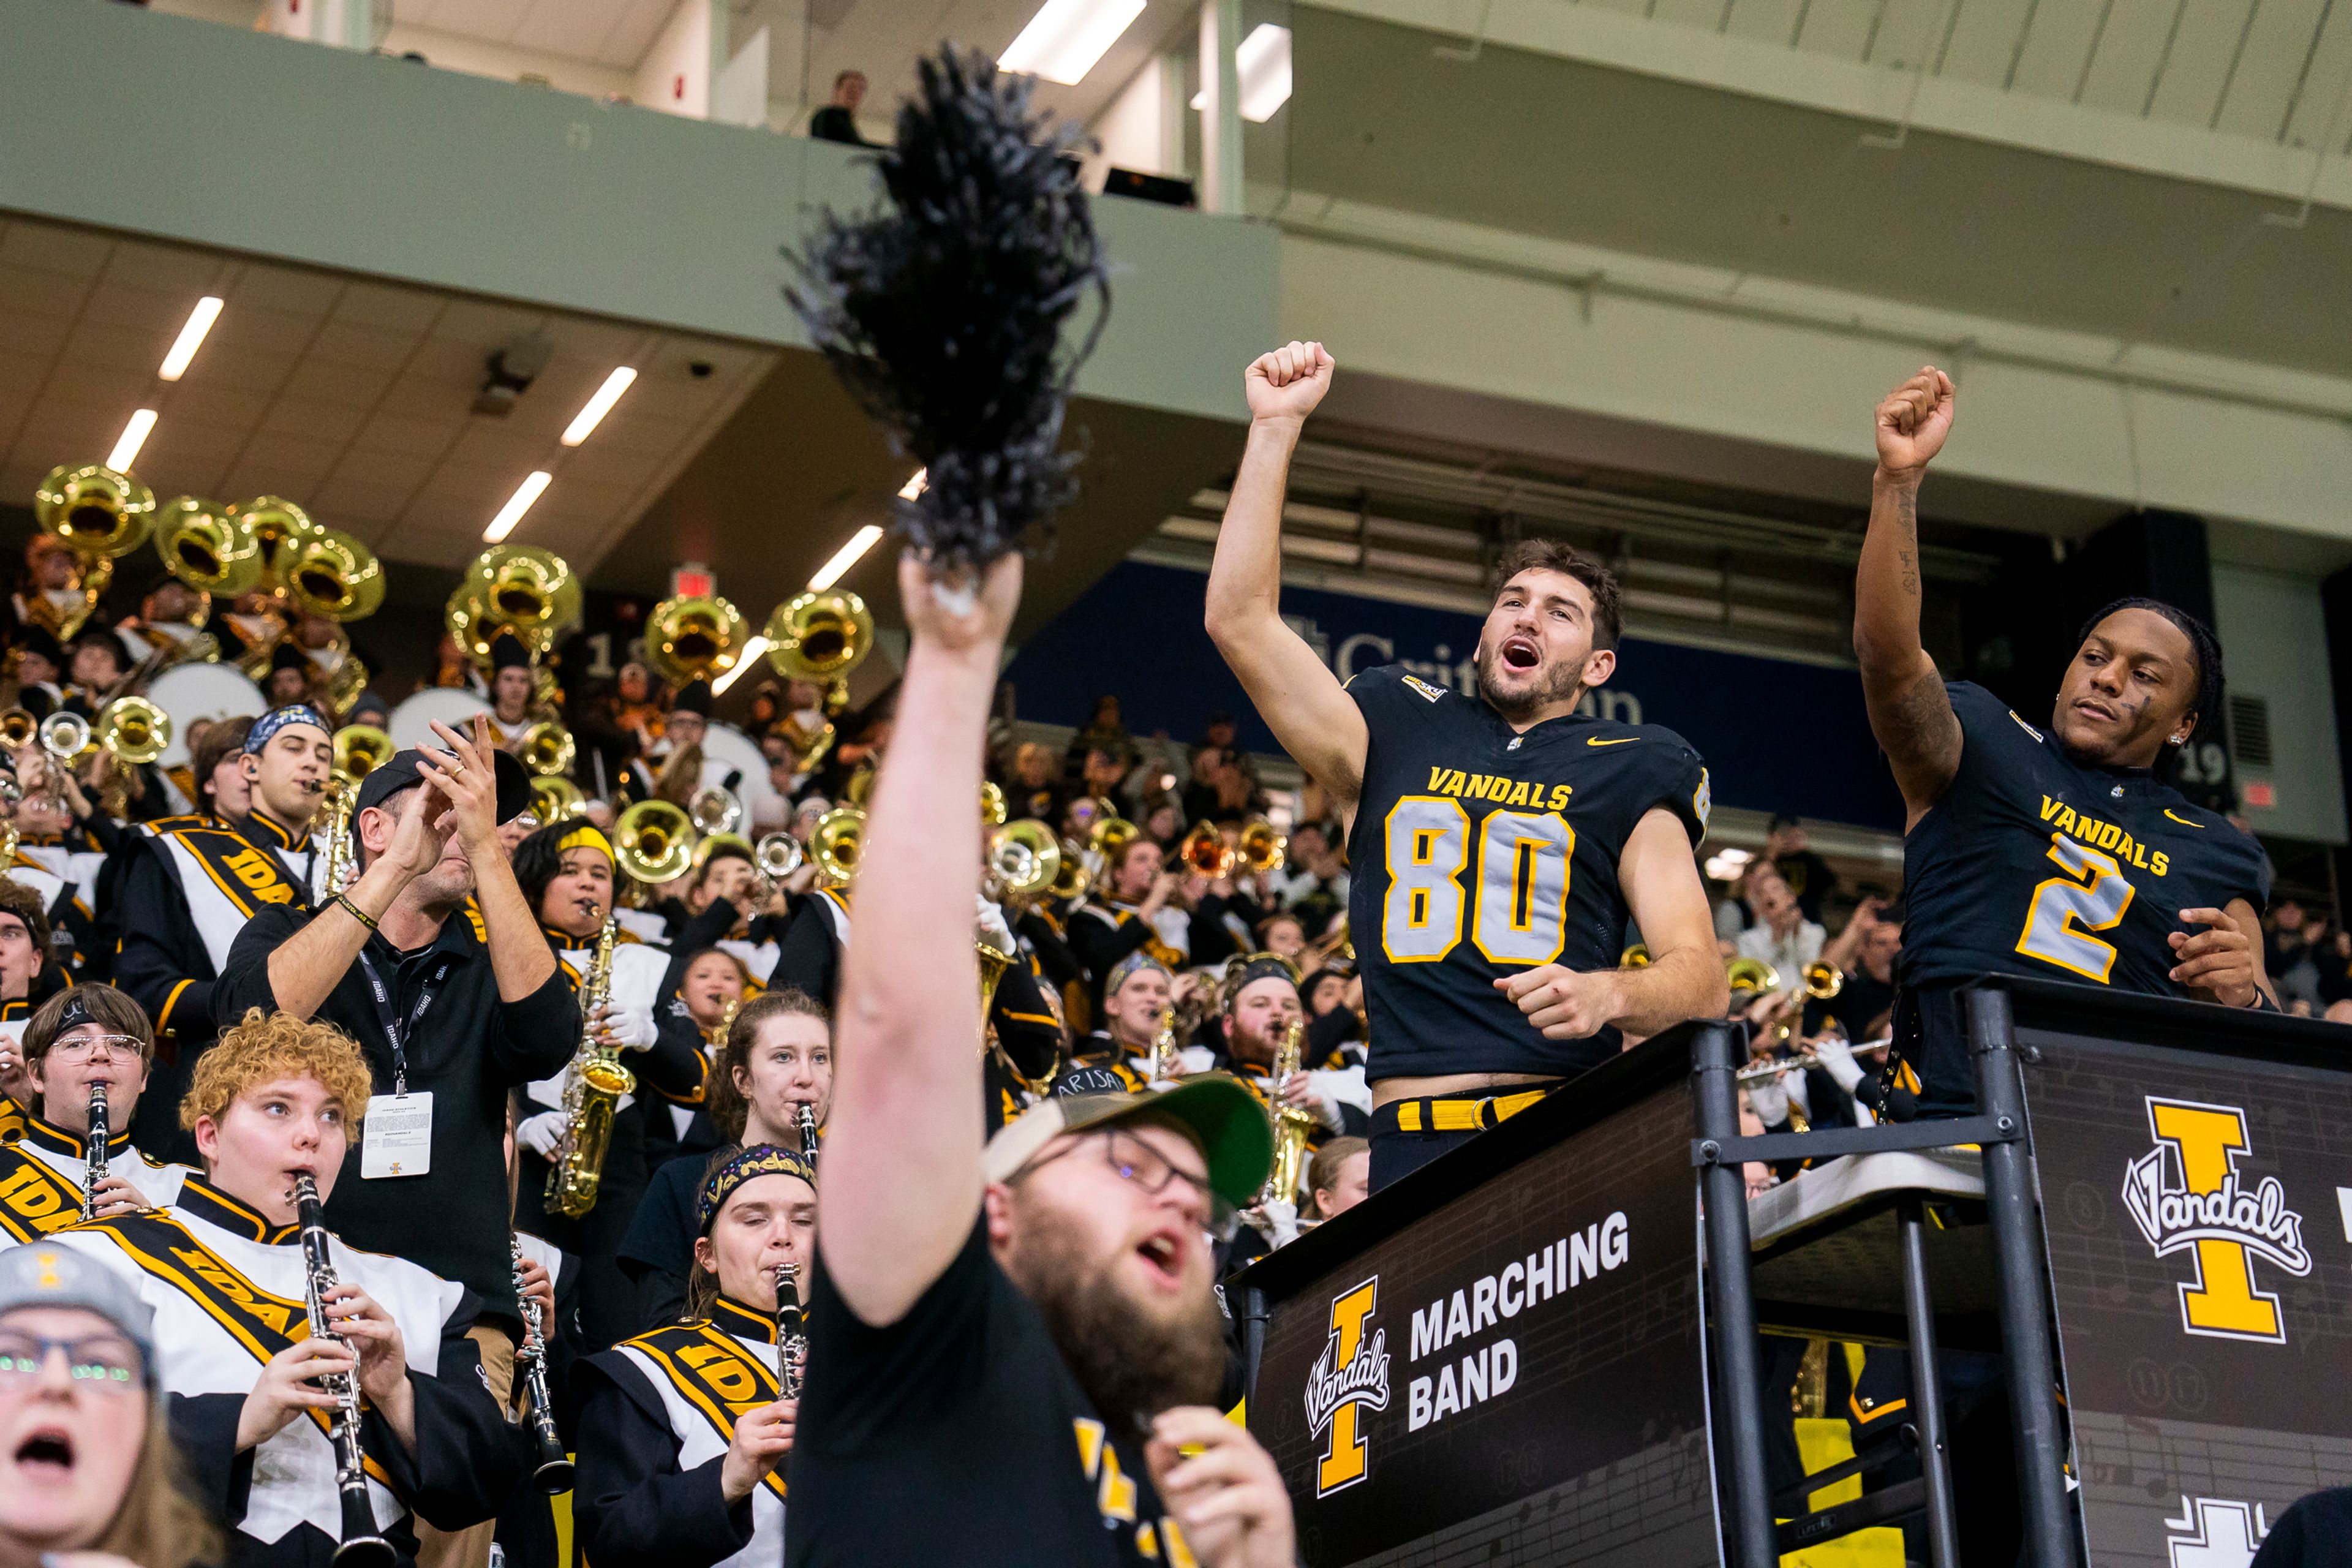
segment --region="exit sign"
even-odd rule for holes
[[[2274,786],[2271,782],[2247,781],[2242,787],[2243,801],[2249,806],[2262,808],[2274,808],[2276,804]]]
[[[715,574],[708,567],[700,563],[688,563],[673,569],[671,579],[671,597],[707,597],[715,594]]]

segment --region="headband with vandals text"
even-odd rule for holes
[[[717,1215],[735,1191],[747,1183],[761,1176],[781,1173],[794,1176],[814,1187],[816,1179],[814,1170],[801,1154],[780,1146],[766,1144],[747,1147],[706,1178],[698,1204],[698,1223],[700,1233],[707,1236]]]

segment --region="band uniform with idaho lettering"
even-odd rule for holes
[[[1907,836],[1905,864],[1907,917],[1896,973],[1904,994],[1897,1013],[1898,1037],[1924,1079],[1923,1109],[1954,1109],[1973,1103],[1973,1088],[1953,985],[1986,973],[2039,977],[2178,998],[2190,995],[2168,973],[2178,961],[2168,942],[2184,909],[2221,909],[2242,898],[2259,912],[2268,902],[2272,868],[2260,845],[2217,813],[2199,807],[2144,769],[2080,766],[2042,727],[2025,721],[1988,690],[1971,683],[1946,684],[1964,739],[1958,765],[1949,785]]]
[[[1348,847],[1353,876],[1349,909],[1370,1017],[1370,1079],[1495,1072],[1567,1076],[1616,1056],[1622,1038],[1613,1025],[1581,1041],[1547,1041],[1492,982],[1552,962],[1580,972],[1617,966],[1630,914],[1616,872],[1626,839],[1651,807],[1672,810],[1696,844],[1704,836],[1709,805],[1707,773],[1697,752],[1671,730],[1568,714],[1517,731],[1488,704],[1388,666],[1359,673],[1347,686],[1368,727],[1363,786]]]

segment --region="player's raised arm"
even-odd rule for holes
[[[1206,629],[1282,746],[1350,817],[1360,787],[1369,736],[1361,714],[1334,675],[1279,616],[1280,528],[1288,467],[1305,420],[1330,386],[1335,363],[1319,342],[1293,342],[1254,360],[1245,374],[1245,394],[1252,416],[1247,443],[1219,534],[1207,591]]]
[[[836,1029],[838,1064],[827,1128],[819,1226],[824,1264],[843,1300],[869,1326],[894,1323],[943,1271],[970,1237],[981,1201],[982,1084],[974,928],[981,849],[978,816],[968,807],[980,790],[985,723],[1005,630],[1019,596],[1022,559],[1008,554],[989,567],[973,604],[943,603],[925,567],[909,553],[898,574],[911,636],[891,753],[875,785],[856,885],[860,941],[846,946]]]
[[[1958,770],[1962,746],[1961,730],[1935,663],[1920,643],[1922,579],[1917,532],[1917,494],[1927,466],[1940,449],[1951,426],[1956,394],[1950,377],[1930,365],[1895,389],[1877,406],[1874,422],[1877,456],[1869,522],[1857,572],[1853,638],[1871,724],[1914,822],[1937,801]]]

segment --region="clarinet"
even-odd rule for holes
[[[814,1173],[818,1157],[818,1140],[816,1121],[812,1105],[802,1101],[796,1108],[802,1153]]]
[[[525,1330],[524,1341],[516,1356],[517,1366],[523,1375],[530,1406],[530,1418],[538,1457],[533,1478],[542,1492],[551,1497],[572,1489],[574,1467],[558,1433],[548,1376],[546,1345],[540,1305],[523,1288],[522,1272],[524,1260],[518,1238],[510,1237],[514,1285]]]
[[[398,1557],[377,1526],[363,1469],[358,1380],[354,1372],[331,1374],[320,1380],[337,1403],[331,1418],[330,1437],[334,1449],[342,1519],[341,1539],[331,1559],[337,1568],[394,1568]],[[330,1331],[323,1296],[339,1283],[334,1272],[316,1183],[308,1173],[296,1176],[294,1192],[306,1267],[307,1306],[311,1337],[323,1342],[349,1349],[349,1342]]]
[[[803,1369],[808,1342],[803,1327],[803,1313],[798,1291],[796,1265],[787,1262],[776,1265],[778,1378],[783,1400],[797,1400],[801,1394]]]
[[[98,1202],[95,1195],[98,1186],[108,1179],[109,1166],[108,1088],[104,1079],[90,1083],[87,1130],[84,1150],[86,1167],[80,1219],[85,1223],[97,1219]]]

